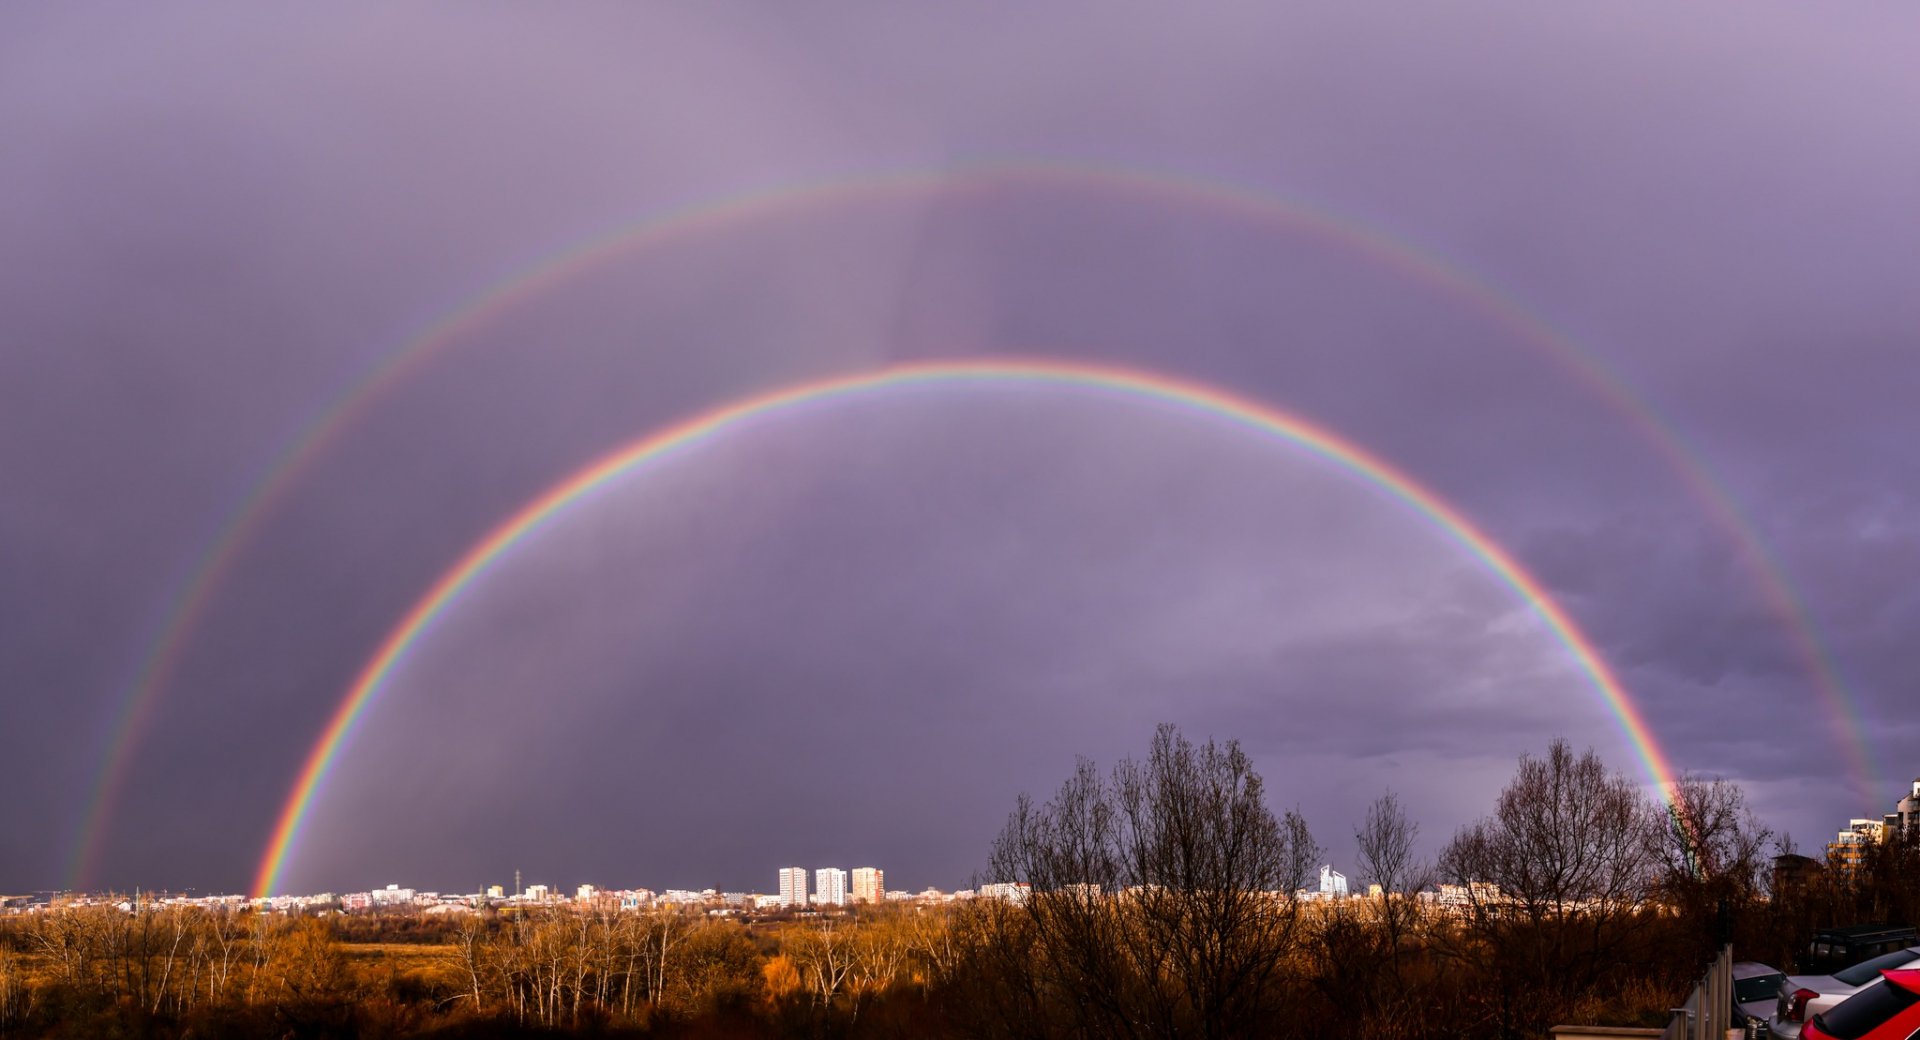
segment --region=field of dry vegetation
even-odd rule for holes
[[[1362,878],[1395,895],[1322,902],[1293,897],[1320,853],[1302,819],[1269,812],[1261,782],[1235,745],[1195,745],[1164,729],[1144,762],[1123,762],[1107,775],[1084,765],[1044,804],[1022,799],[990,855],[991,875],[1031,883],[1030,900],[863,906],[837,913],[730,918],[694,910],[622,912],[613,907],[493,908],[452,916],[409,913],[286,915],[162,905],[78,905],[0,918],[0,1036],[327,1037],[614,1035],[674,1037],[1541,1037],[1552,1023],[1659,1024],[1725,935],[1740,956],[1785,966],[1815,926],[1914,918],[1920,907],[1920,847],[1899,841],[1872,848],[1863,868],[1774,893],[1765,882],[1774,843],[1730,783],[1687,780],[1676,808],[1651,804],[1595,757],[1560,746],[1524,760],[1488,817],[1458,832],[1433,863],[1415,859],[1417,828],[1387,795],[1354,827]],[[1466,880],[1482,882],[1451,907],[1403,894]]]

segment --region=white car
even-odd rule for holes
[[[1733,1000],[1735,1007],[1734,1025],[1740,1028],[1745,1036],[1758,1037],[1776,1006],[1776,997],[1786,976],[1777,969],[1759,962],[1744,961],[1733,963],[1731,970],[1734,991]]]
[[[1880,980],[1880,971],[1906,968],[1920,965],[1920,945],[1877,956],[1827,976],[1787,976],[1781,984],[1775,1014],[1768,1022],[1769,1036],[1775,1040],[1798,1040],[1803,1024],[1814,1015],[1834,1006],[1861,989]]]

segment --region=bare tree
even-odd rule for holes
[[[849,988],[855,1018],[864,1003],[882,995],[906,979],[913,937],[900,915],[883,911],[862,913],[855,944],[855,960]]]
[[[902,918],[901,925],[906,929],[909,951],[922,965],[929,986],[942,985],[953,978],[961,962],[964,950],[963,934],[957,926],[952,913],[936,908],[910,914]]]
[[[487,918],[479,912],[462,915],[456,927],[453,945],[453,961],[459,972],[468,982],[466,995],[471,999],[473,1009],[477,1012],[484,1006],[483,986],[489,931]]]
[[[0,945],[0,1033],[4,1033],[31,1016],[38,993],[32,982],[24,957]]]
[[[1365,819],[1354,833],[1362,883],[1381,887],[1381,900],[1377,908],[1377,918],[1397,995],[1403,995],[1402,964],[1404,949],[1422,919],[1422,904],[1418,896],[1435,882],[1434,866],[1417,858],[1418,824],[1407,816],[1396,794],[1388,791],[1370,805]]]
[[[214,912],[207,926],[207,935],[210,947],[209,953],[208,994],[210,1002],[218,1003],[226,998],[233,968],[242,958],[244,945],[250,932],[252,914],[229,909],[222,909]],[[212,963],[212,950],[218,950],[218,963]]]
[[[192,933],[196,916],[183,906],[172,906],[159,911],[163,929],[158,946],[165,950],[159,978],[154,988],[150,1009],[152,1013],[158,1014],[173,982],[176,964],[182,946]],[[150,949],[142,951],[143,958],[151,959],[152,953]]]
[[[1720,777],[1705,778],[1689,773],[1674,783],[1663,826],[1655,829],[1655,850],[1663,885],[1671,888],[1722,882],[1746,899],[1758,893],[1762,885],[1767,849],[1774,836],[1747,806],[1743,790],[1736,783]]]
[[[1036,956],[1029,966],[1078,1031],[1123,1036],[1237,1036],[1255,1032],[1277,1006],[1299,916],[1295,896],[1319,852],[1298,814],[1277,818],[1266,804],[1264,784],[1238,743],[1194,745],[1170,725],[1162,725],[1144,762],[1123,759],[1106,778],[1086,760],[1044,807],[1021,797],[989,860],[996,880],[1026,882],[1032,892],[1023,905]]]
[[[845,991],[857,967],[858,951],[855,918],[825,917],[814,924],[789,931],[787,936],[789,952],[816,1007],[831,1007]]]
[[[1689,773],[1672,785],[1662,824],[1652,830],[1652,853],[1658,872],[1659,890],[1664,901],[1692,926],[1689,930],[1698,947],[1695,954],[1704,960],[1731,938],[1732,923],[1759,900],[1766,882],[1767,848],[1773,836],[1748,807],[1741,787],[1725,778],[1703,778]]]
[[[1477,942],[1472,955],[1486,958],[1497,984],[1491,1016],[1505,1036],[1539,1032],[1574,994],[1591,990],[1607,975],[1634,961],[1648,920],[1642,911],[1656,878],[1649,846],[1660,823],[1656,811],[1630,780],[1608,769],[1590,748],[1577,758],[1564,740],[1555,740],[1544,758],[1522,756],[1515,776],[1499,796],[1494,815],[1462,829],[1441,854],[1440,871],[1466,899],[1468,935]]]

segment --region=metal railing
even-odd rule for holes
[[[1721,950],[1682,1006],[1674,1010],[1661,1040],[1724,1040],[1729,1030],[1735,1027],[1733,1017],[1732,946],[1727,944]]]

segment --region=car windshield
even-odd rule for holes
[[[1815,1018],[1822,1031],[1840,1040],[1857,1040],[1916,1002],[1920,996],[1884,981],[1863,990]]]
[[[1778,973],[1734,980],[1735,1003],[1742,1004],[1770,1000],[1775,997],[1785,976]]]
[[[1910,950],[1899,950],[1863,962],[1835,973],[1833,978],[1849,986],[1863,986],[1877,978],[1882,970],[1901,968],[1916,959],[1917,955]]]

